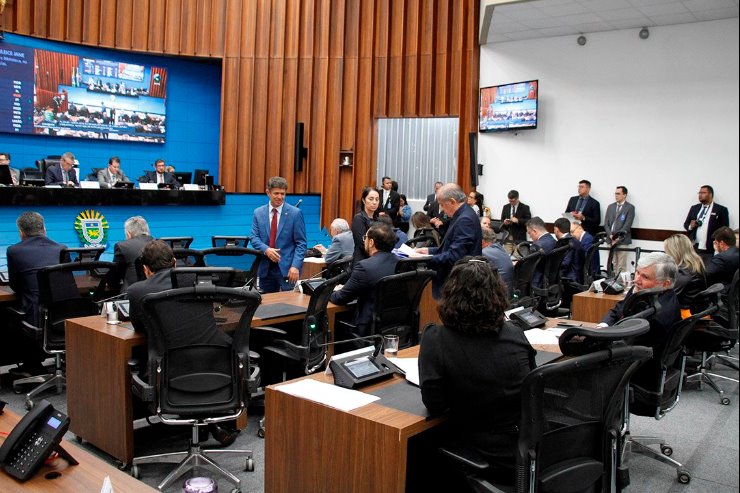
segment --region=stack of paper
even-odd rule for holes
[[[368,404],[380,399],[379,397],[361,392],[344,388],[310,379],[303,379],[293,383],[281,385],[275,388],[285,393],[323,404],[344,411],[350,411]]]

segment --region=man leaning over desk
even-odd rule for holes
[[[60,185],[72,187],[79,187],[80,185],[74,167],[75,156],[70,152],[65,152],[61,157],[59,165],[52,165],[47,168],[45,176],[45,185]]]

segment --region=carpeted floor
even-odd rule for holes
[[[630,462],[631,485],[627,491],[634,493],[650,492],[655,493],[713,493],[738,492],[740,487],[738,476],[739,450],[739,418],[740,400],[737,383],[722,381],[721,385],[731,401],[730,405],[721,405],[717,394],[707,387],[703,391],[693,388],[685,389],[676,408],[661,421],[633,416],[630,424],[634,435],[657,435],[665,437],[674,450],[673,457],[684,464],[693,476],[689,485],[679,484],[672,468],[640,456],[635,456]],[[250,449],[254,452],[255,472],[245,472],[243,459],[218,458],[218,462],[241,479],[243,492],[262,492],[264,479],[264,440],[257,437],[259,415],[253,413],[249,418],[249,427],[242,431],[231,448]],[[137,456],[167,451],[185,450],[187,446],[190,428],[160,425],[138,427],[135,438]],[[25,413],[24,396],[15,394],[6,368],[2,368],[0,399],[7,401],[10,408],[21,415]],[[141,466],[141,480],[154,487],[163,479],[173,466],[169,464]],[[44,397],[62,411],[66,411],[66,394],[58,395],[48,394]],[[81,445],[107,461],[114,463],[108,456],[86,443]],[[230,484],[220,479],[219,492],[231,491]],[[182,479],[167,491],[181,492]],[[717,369],[720,373],[732,376],[734,372]],[[295,492],[301,492],[300,485],[296,485]],[[75,440],[69,433],[65,439]],[[212,439],[206,444],[217,445]]]

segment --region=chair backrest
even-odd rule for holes
[[[634,291],[626,299],[623,308],[623,319],[636,318],[642,318],[649,319],[661,306],[659,300],[660,295],[665,291],[663,288],[656,288],[646,289],[639,291]]]
[[[323,277],[327,279],[331,279],[343,273],[350,273],[351,271],[353,258],[350,256],[338,260],[328,265],[324,273]]]
[[[544,257],[543,251],[536,251],[518,260],[514,267],[513,293],[519,298],[532,297],[532,280],[539,264]]]
[[[399,348],[409,347],[418,343],[419,324],[419,304],[423,290],[436,273],[430,270],[414,270],[414,271],[396,274],[382,278],[375,286],[375,302],[371,333],[381,335],[399,335]]]
[[[728,291],[727,307],[729,314],[729,328],[733,330],[739,330],[738,323],[740,313],[740,290],[738,286],[739,281],[738,277],[740,271],[736,270],[732,282],[729,292]]]
[[[166,242],[171,248],[189,248],[193,241],[193,237],[187,236],[180,237],[162,237],[157,239]]]
[[[234,278],[237,272],[236,269],[228,267],[199,267],[179,267],[171,270],[170,275],[173,288],[177,288],[192,287],[202,285],[211,285],[223,287],[239,287],[234,285]]]
[[[103,247],[97,247],[87,248],[82,247],[78,248],[65,248],[60,252],[60,256],[59,263],[94,261],[98,261],[106,249]]]
[[[627,346],[607,349],[563,360],[535,368],[525,379],[522,386],[521,423],[517,453],[517,491],[616,491],[609,486],[614,482],[620,428],[622,424],[621,415],[626,387],[632,374],[653,355],[650,348],[638,346]]]
[[[559,246],[544,255],[542,262],[544,262],[543,277],[543,283],[542,288],[533,287],[534,294],[540,298],[540,302],[545,309],[552,309],[557,308],[561,301],[563,291],[560,279],[561,275],[561,264],[571,248],[570,244],[566,242],[563,246]]]
[[[194,287],[173,289],[147,295],[142,299],[143,323],[148,336],[150,379],[156,380],[159,412],[183,415],[209,415],[214,413],[231,411],[242,406],[244,399],[243,391],[244,369],[249,367],[249,334],[252,318],[261,301],[259,293],[242,289],[200,285]],[[238,316],[232,344],[221,334],[214,313],[215,307],[221,306],[233,299],[240,299],[243,309]],[[206,339],[213,341],[204,343],[204,334]]]
[[[209,267],[213,266],[220,267],[231,267],[237,270],[234,280],[234,286],[253,286],[256,281],[258,269],[264,255],[258,250],[244,247],[232,246],[228,247],[214,247],[202,250],[204,264]]]
[[[176,261],[176,267],[204,267],[205,263],[203,258],[203,254],[201,250],[186,248],[173,248],[173,254]]]
[[[594,267],[594,257],[598,258],[599,254],[599,247],[606,241],[607,237],[606,233],[603,232],[596,235],[593,242],[589,247],[586,253],[583,269],[583,274],[584,284],[589,285],[596,279],[601,277],[600,267],[598,267],[599,262],[596,263],[597,267]]]
[[[427,268],[428,260],[427,258],[403,258],[398,260],[395,270],[395,274],[414,271]]]
[[[47,157],[36,162],[37,166],[44,177],[48,168],[54,165],[59,165],[61,161],[61,156],[47,156]]]
[[[44,176],[40,170],[37,168],[28,167],[30,168],[23,168],[21,171],[21,184],[29,186],[43,186],[45,182],[44,181]]]
[[[118,294],[119,286],[115,266],[112,262],[90,261],[82,261],[59,264],[40,269],[37,274],[39,290],[39,325],[43,333],[44,347],[47,352],[65,350],[65,319],[94,315],[101,312],[97,302],[104,299]]]
[[[225,236],[215,235],[211,237],[212,247],[247,247],[251,237],[249,236]]]
[[[97,167],[93,167],[88,175],[86,175],[85,179],[89,181],[96,181],[98,180],[97,175],[100,170],[104,169],[105,168]]]

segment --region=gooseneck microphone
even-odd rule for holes
[[[296,208],[300,208],[300,206],[302,203],[303,199],[301,199],[303,198],[299,199],[295,205]]]

